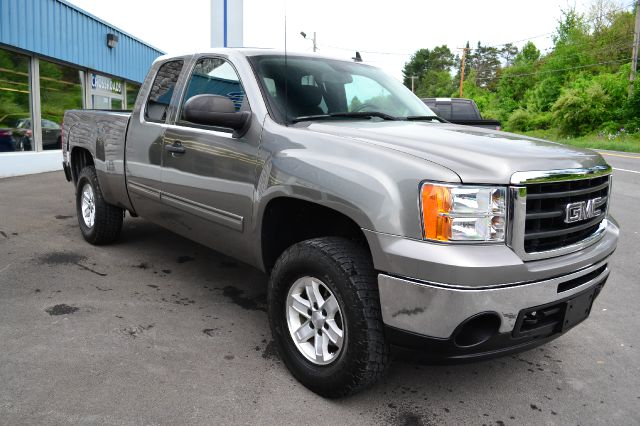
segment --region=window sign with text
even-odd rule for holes
[[[122,94],[123,89],[121,80],[117,80],[104,76],[92,72],[91,77],[91,86],[93,90],[97,90],[117,94]]]

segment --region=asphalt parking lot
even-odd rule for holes
[[[60,172],[0,179],[0,424],[331,424],[392,424],[403,425],[440,424],[640,424],[640,226],[636,221],[640,212],[640,154],[605,152],[605,157],[615,169],[612,211],[622,228],[619,246],[610,263],[613,274],[586,322],[548,345],[517,355],[465,365],[431,366],[395,359],[386,379],[370,390],[340,401],[324,400],[297,383],[280,362],[271,341],[265,309],[265,278],[262,274],[140,219],[127,217],[119,243],[105,247],[92,247],[81,238],[75,215],[73,189]]]

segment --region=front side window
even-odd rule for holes
[[[409,117],[430,117],[436,114],[400,82],[386,74],[381,70],[364,64],[309,57],[288,57],[272,55],[262,55],[249,58],[258,78],[262,85],[271,110],[280,122],[293,122],[308,118],[345,117],[367,117],[366,113],[371,112],[371,116],[384,117],[391,119],[405,119]]]
[[[182,103],[182,112],[185,103],[194,96],[203,94],[223,96],[228,98],[233,102],[236,112],[241,111],[248,110],[245,93],[239,78],[235,70],[230,63],[223,59],[219,58],[201,58],[195,65],[189,81],[187,87]],[[181,118],[182,124],[186,123],[181,112]]]
[[[145,110],[145,119],[149,121],[158,122],[164,122],[166,118],[173,93],[183,66],[182,60],[168,62],[162,65],[159,69],[153,82],[147,102]]]
[[[345,85],[345,89],[349,112],[354,112],[366,110],[372,108],[388,110],[397,110],[396,102],[390,92],[376,80],[360,75],[353,75],[352,82]]]

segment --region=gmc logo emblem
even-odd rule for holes
[[[602,204],[602,197],[598,197],[590,200],[572,203],[567,204],[565,210],[565,216],[564,223],[572,223],[596,217],[602,214],[601,210],[597,208]]]

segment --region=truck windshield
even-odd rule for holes
[[[426,105],[400,82],[386,74],[381,70],[365,64],[319,58],[292,56],[287,57],[285,66],[285,57],[281,55],[252,56],[250,59],[277,121],[291,123],[300,121],[331,118],[401,120],[413,117],[429,118],[436,115]]]

